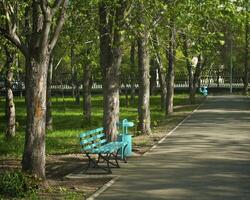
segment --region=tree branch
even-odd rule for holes
[[[49,40],[49,36],[51,25],[52,18],[51,15],[51,10],[48,4],[48,1],[46,0],[40,0],[40,5],[43,15],[44,18],[42,30],[42,34],[41,45],[40,44],[41,49],[43,52],[43,54],[45,54],[47,49],[46,48],[47,45]]]
[[[40,4],[42,12],[45,18],[45,20],[48,16],[48,8],[49,8],[47,0],[40,0]]]
[[[63,7],[61,9],[61,13],[58,19],[57,24],[57,25],[52,36],[52,38],[49,46],[49,50],[51,51],[53,50],[56,43],[58,39],[59,35],[64,23],[66,16],[66,9],[68,4],[68,0],[63,0]]]
[[[18,36],[15,33],[14,35],[9,33],[7,30],[1,27],[0,28],[0,35],[1,35],[8,40],[18,48],[24,55],[25,56],[29,55],[28,54],[28,51],[26,47],[22,44]]]
[[[52,13],[51,11],[52,16],[54,16],[56,12],[65,0],[57,0],[53,3],[55,4],[52,6]]]

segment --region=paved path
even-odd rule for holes
[[[104,200],[120,200],[124,199],[129,200],[147,200],[151,199],[178,200],[250,200],[250,99],[242,97],[224,97],[210,97],[201,108],[197,111],[178,128],[174,131],[175,132],[156,148],[148,154],[131,162],[118,171],[123,174],[110,188],[100,195],[97,199]]]

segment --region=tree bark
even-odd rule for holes
[[[72,98],[76,98],[75,90],[76,86],[75,82],[76,80],[74,79],[76,79],[75,75],[76,75],[74,63],[74,57],[75,57],[74,53],[74,49],[73,45],[71,45],[70,52],[70,58],[71,62],[70,60],[71,70],[71,84],[72,88],[71,92],[72,94]]]
[[[103,1],[100,2],[99,7],[99,11],[100,23],[99,27],[100,35],[100,65],[103,70],[103,87],[104,105],[103,122],[104,126],[104,130],[106,134],[109,141],[115,141],[117,138],[118,130],[117,123],[119,120],[119,75],[120,67],[122,59],[121,38],[121,30],[126,7],[126,2],[120,0],[115,6],[113,5],[109,6]]]
[[[245,40],[244,57],[244,90],[243,92],[246,96],[248,93],[248,81],[249,75],[248,62],[249,46],[249,15],[246,10],[245,25]]]
[[[155,60],[158,71],[159,81],[160,85],[161,97],[161,107],[162,111],[165,111],[166,109],[166,100],[167,90],[166,77],[164,68],[161,57],[159,50],[159,40],[156,34],[154,34],[153,39],[153,45],[155,52]]]
[[[78,105],[80,105],[80,91],[79,87],[80,87],[78,80],[76,80],[76,82],[75,87],[76,85],[75,90],[75,103]],[[77,76],[76,77],[77,79]]]
[[[130,58],[131,73],[130,74],[131,86],[130,91],[131,89],[130,94],[130,103],[133,105],[135,101],[135,74],[132,72],[134,72],[135,64],[135,41],[133,40],[132,44],[131,42]]]
[[[12,53],[11,51],[6,44],[4,47],[6,56],[6,64],[5,62],[6,76],[5,84],[6,92],[6,111],[7,127],[5,137],[8,139],[15,137],[16,133],[16,127],[15,122],[16,124],[16,119],[15,106],[13,93],[12,89],[13,83],[13,64],[15,59],[15,55],[13,51]]]
[[[193,80],[193,84],[191,94],[191,104],[194,104],[195,102],[195,96],[197,88],[199,83],[202,70],[205,67],[207,59],[205,58],[203,62],[202,61],[202,56],[200,53],[198,56],[198,61],[196,66]]]
[[[5,27],[0,26],[0,34],[8,40],[22,52],[25,57],[26,64],[25,73],[26,77],[25,81],[26,97],[27,112],[26,129],[25,142],[22,163],[22,169],[41,179],[45,180],[45,137],[46,115],[46,91],[48,66],[51,53],[56,44],[66,16],[66,11],[68,0],[55,1],[52,6],[45,0],[40,1],[34,0],[32,1],[28,1],[25,14],[25,25],[27,29],[24,35],[25,39],[19,37],[18,24],[19,17],[15,11],[15,6],[20,4],[11,5],[12,1],[2,1],[2,11],[5,12]]]
[[[144,32],[140,34],[139,38],[138,39],[138,56],[139,78],[138,76],[139,84],[139,93],[138,110],[138,114],[139,122],[138,127],[139,131],[143,134],[151,134],[151,129],[150,108],[150,77],[149,72],[150,68],[149,63],[148,41],[149,37],[149,33],[145,29]]]
[[[125,78],[124,83],[124,87],[125,101],[125,105],[128,106],[129,106],[129,98],[128,87],[127,78]]]
[[[173,21],[171,21],[171,28],[169,36],[170,39],[169,44],[168,55],[168,64],[167,83],[167,99],[166,114],[169,114],[173,112],[173,108],[174,90],[174,79],[175,77],[174,72],[174,68],[176,49],[176,40],[175,25]]]
[[[46,101],[46,130],[53,130],[53,124],[52,109],[51,92],[52,79],[53,75],[53,57],[51,57],[49,64],[48,70],[47,81],[47,91],[46,96],[47,94]]]
[[[22,167],[24,171],[28,171],[32,174],[45,180],[45,135],[46,113],[46,94],[48,65],[49,63],[49,54],[43,55],[45,56],[37,55],[35,51],[34,54],[30,53],[30,57],[25,58],[28,66],[27,81],[28,85],[26,85],[27,105],[27,119],[26,130],[25,145],[22,163]],[[39,59],[36,58],[39,56]]]
[[[24,150],[22,162],[22,169],[30,173],[34,176],[44,180],[46,178],[45,173],[45,144],[46,122],[46,101],[47,79],[48,67],[51,53],[57,41],[65,19],[67,3],[67,0],[58,1],[58,4],[51,8],[50,6],[43,1],[39,2],[33,0],[32,7],[33,16],[32,33],[28,47],[24,53],[26,61],[26,93],[27,115],[26,132]],[[55,15],[55,13],[59,8],[60,10],[57,21],[53,30],[51,27],[52,23],[52,19]]]
[[[86,121],[90,123],[91,121],[91,86],[92,88],[91,79],[91,64],[89,60],[88,59],[88,55],[87,54],[84,67],[83,88],[83,114]],[[86,53],[88,54],[88,52]]]
[[[156,93],[157,79],[156,81],[157,75],[157,64],[154,58],[151,58],[150,67],[150,95],[155,95]]]
[[[193,99],[192,101],[193,95],[193,76],[192,63],[190,61],[188,49],[188,42],[185,34],[183,34],[183,53],[185,57],[186,61],[186,65],[188,73],[188,78],[189,94],[189,101],[192,105]]]

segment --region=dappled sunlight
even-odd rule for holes
[[[205,104],[179,127],[175,130],[173,134],[155,148],[140,159],[131,162],[124,168],[122,167],[118,173],[123,175],[121,179],[114,184],[111,189],[104,193],[99,199],[159,199],[182,200],[186,199],[209,200],[223,200],[250,199],[250,193],[249,189],[250,181],[250,126],[249,121],[250,117],[249,100],[245,98],[241,99],[237,99],[227,98],[228,102],[223,98],[213,99],[207,99]],[[128,190],[130,194],[124,195]]]

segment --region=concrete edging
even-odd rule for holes
[[[147,155],[160,144],[168,137],[178,128],[194,113],[195,112],[203,105],[205,100],[199,105],[198,107],[189,114],[178,124],[160,140],[154,145],[146,152],[141,156]]]

